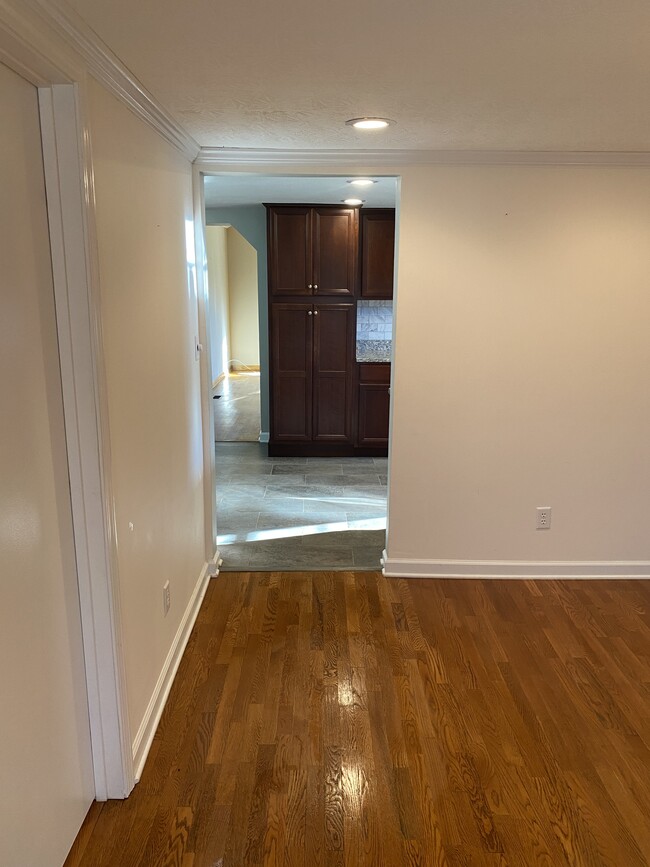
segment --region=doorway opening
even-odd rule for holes
[[[233,352],[224,335],[230,313],[212,294],[218,293],[219,273],[228,270],[229,238],[218,233],[237,232],[257,253],[257,294],[259,370],[228,370],[212,395],[215,414],[215,462],[218,546],[224,571],[259,570],[379,570],[386,539],[388,464],[388,415],[392,350],[392,305],[394,240],[376,234],[374,221],[393,219],[398,186],[394,177],[376,178],[364,196],[363,208],[353,214],[356,247],[349,291],[345,298],[328,297],[278,299],[311,307],[309,339],[325,358],[328,346],[345,358],[347,447],[315,449],[315,454],[277,440],[280,415],[286,411],[297,414],[304,410],[288,394],[277,373],[278,348],[288,346],[295,331],[293,322],[283,333],[278,333],[278,300],[267,267],[274,268],[274,253],[268,250],[270,202],[287,209],[306,208],[323,222],[345,210],[340,203],[350,193],[349,178],[327,176],[289,177],[231,173],[204,177],[211,347],[214,373]],[[254,437],[246,421],[245,406],[259,383],[259,435]],[[320,270],[325,271],[335,255],[325,247],[339,229],[324,228],[319,249]],[[363,289],[369,250],[376,278],[385,284],[378,295]],[[334,390],[339,386],[328,368],[313,390]],[[313,418],[323,425],[322,408],[313,406]],[[344,341],[338,326],[346,329]]]
[[[214,438],[216,443],[233,442],[259,442],[261,426],[260,387],[260,358],[257,251],[243,235],[230,225],[209,225],[205,231],[208,272],[209,313],[211,337],[210,365],[214,406]]]

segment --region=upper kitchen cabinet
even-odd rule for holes
[[[268,205],[269,291],[274,296],[310,295],[355,296],[357,274],[359,214],[358,209],[333,206],[284,206]]]
[[[391,209],[370,209],[361,213],[361,297],[369,299],[393,299],[395,229],[395,211]]]

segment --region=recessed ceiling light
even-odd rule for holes
[[[377,183],[377,181],[373,179],[367,178],[357,178],[355,179],[350,179],[346,182],[352,185],[362,187],[368,187],[372,185]]]
[[[347,199],[342,200],[344,204],[352,206],[354,206],[363,204],[365,200],[364,200],[357,198],[345,198]]]
[[[385,128],[390,124],[394,122],[386,118],[372,117],[362,117],[360,118],[354,118],[346,121],[346,125],[353,126],[358,129],[364,129],[368,130]]]

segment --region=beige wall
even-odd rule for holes
[[[0,609],[0,865],[61,867],[94,795],[79,606],[75,567],[53,293],[36,89],[0,64],[0,102],[2,106],[0,180],[0,399],[0,574],[2,582],[2,605]]]
[[[227,231],[229,302],[230,318],[230,355],[234,369],[248,366],[259,367],[260,360],[259,347],[258,292],[257,251],[236,229],[229,227]]]
[[[195,360],[194,339],[198,332],[196,293],[188,272],[193,253],[186,250],[186,236],[192,238],[192,189],[190,164],[103,88],[91,81],[88,91],[96,189],[103,337],[106,368],[120,584],[130,723],[135,737],[204,562],[203,463],[200,406],[199,362]],[[163,617],[163,585],[168,578],[171,585],[171,612]]]
[[[650,170],[627,168],[417,168],[402,172],[401,212],[388,551],[390,558],[533,560],[647,560],[650,477],[650,404],[648,381],[650,366]],[[535,507],[549,504],[554,511],[551,531],[535,531]]]
[[[231,356],[230,345],[230,329],[228,269],[227,226],[208,226],[206,230],[206,253],[208,272],[208,296],[211,336],[211,367],[213,383],[228,371],[228,363]]]

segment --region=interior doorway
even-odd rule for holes
[[[261,429],[260,382],[260,356],[257,251],[249,241],[230,224],[206,226],[206,247],[208,275],[211,340],[210,365],[214,406],[214,442],[259,442]]]
[[[260,426],[257,442],[246,432],[243,414],[237,412],[255,389],[251,381],[256,371],[239,370],[223,379],[212,396],[215,419],[215,466],[217,517],[217,540],[223,571],[256,570],[379,570],[386,539],[388,465],[387,454],[390,363],[392,359],[392,305],[394,242],[376,259],[391,294],[361,297],[361,216],[354,217],[359,230],[359,276],[350,298],[342,299],[350,309],[345,316],[350,349],[349,361],[354,384],[350,391],[351,417],[350,452],[334,454],[279,453],[266,445],[273,436],[274,392],[269,381],[274,338],[269,324],[272,301],[269,285],[267,202],[286,204],[312,202],[328,216],[351,191],[348,177],[287,177],[233,174],[204,177],[208,269],[217,274],[220,265],[210,259],[211,232],[235,229],[257,250]],[[373,179],[364,200],[365,214],[394,220],[397,191],[396,178]],[[209,300],[211,350],[223,367],[225,353],[224,325],[230,312]],[[313,316],[314,324],[326,319],[328,307]],[[386,433],[374,419],[385,413]],[[322,335],[320,345],[341,343],[336,336],[324,343]],[[210,273],[209,288],[212,293],[216,284]],[[384,261],[389,261],[390,274],[384,274]],[[227,437],[222,434],[228,424],[232,427]]]

